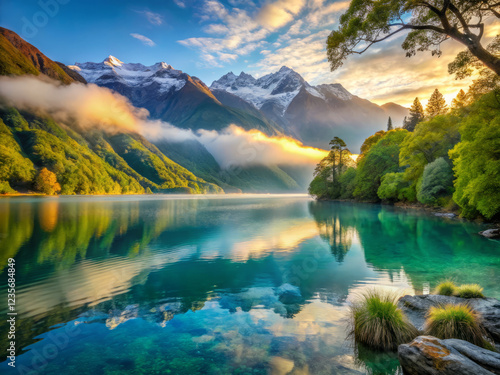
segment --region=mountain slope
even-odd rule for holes
[[[125,63],[110,55],[101,63],[77,63],[69,67],[82,75],[87,81],[113,90],[127,97],[135,106],[145,108],[149,111],[152,118],[160,119],[182,128],[197,129],[220,130],[233,123],[246,129],[258,129],[269,135],[281,134],[283,129],[268,120],[258,111],[250,113],[243,110],[225,105],[218,100],[207,86],[200,80],[172,67],[163,62],[148,66],[136,63]]]
[[[0,27],[0,75],[21,75],[25,74],[38,75],[42,74],[66,84],[78,81],[85,83],[85,79],[77,73],[69,73],[67,68],[61,63],[54,62],[42,53],[35,47],[25,41],[18,35],[10,30]]]
[[[69,128],[54,121],[50,118],[27,112],[20,112],[13,108],[0,110],[2,142],[0,144],[0,154],[11,155],[12,160],[17,160],[18,164],[0,163],[0,184],[3,193],[13,188],[23,191],[34,189],[34,177],[40,169],[45,167],[55,174],[60,185],[62,194],[107,194],[142,193],[147,189],[158,192],[184,192],[188,193],[221,192],[220,188],[199,178],[164,155],[153,145],[139,135],[131,133],[108,134],[101,131],[83,131],[76,126]],[[12,167],[18,167],[18,171],[12,171]]]
[[[358,151],[362,140],[376,131],[385,128],[388,116],[391,116],[396,125],[401,123],[408,110],[396,104],[392,103],[382,107],[351,94],[341,84],[325,84],[313,86],[304,80],[298,73],[287,67],[282,67],[278,72],[272,73],[257,79],[243,72],[238,76],[230,72],[212,83],[211,88],[217,97],[222,97],[221,91],[240,98],[253,106],[268,118],[282,126],[286,132],[307,144],[316,147],[327,148],[329,140],[335,136],[339,136],[347,142],[354,152]]]

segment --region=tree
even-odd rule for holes
[[[409,182],[404,179],[404,173],[400,172],[401,173],[387,173],[383,176],[381,180],[381,184],[377,191],[377,194],[380,199],[387,201],[398,201],[409,200],[405,195],[409,186]]]
[[[346,146],[345,142],[340,137],[334,137],[330,142],[331,150],[327,156],[320,161],[315,169],[314,178],[310,185],[308,190],[311,195],[315,196],[319,199],[336,199],[340,197],[342,193],[341,182],[341,178],[348,168],[354,166],[355,164],[351,156],[352,155]],[[345,183],[350,183],[352,179],[348,178],[344,179]]]
[[[391,117],[389,115],[387,127],[387,131],[393,130],[394,129],[393,126]]]
[[[424,110],[422,105],[418,98],[419,97],[416,97],[410,109],[409,113],[409,117],[405,119],[403,126],[403,128],[411,132],[413,132],[417,124],[423,120],[425,116],[424,115]]]
[[[454,164],[453,168],[456,178],[454,183],[455,189],[453,199],[462,209],[462,215],[472,218],[480,214],[489,219],[500,216],[500,180],[499,176],[500,166],[500,107],[493,92],[473,104],[470,115],[464,120],[460,127],[461,141],[448,153]]]
[[[469,102],[469,98],[467,94],[461,89],[458,93],[457,95],[452,101],[451,105],[452,109],[456,110],[463,109]]]
[[[485,20],[492,17],[500,18],[500,2],[496,0],[430,0],[426,1],[414,0],[352,0],[348,9],[340,18],[340,28],[336,31],[332,31],[327,40],[327,54],[333,70],[339,68],[350,54],[361,54],[370,48],[373,44],[386,40],[396,34],[409,31],[402,45],[408,57],[415,55],[417,51],[431,51],[433,55],[441,56],[440,44],[449,39],[455,40],[467,47],[467,52],[498,75],[500,75],[500,57],[481,44],[481,40],[485,32]]]
[[[55,174],[44,167],[40,171],[35,180],[35,189],[40,192],[49,195],[53,195],[61,191],[61,187],[57,181],[57,178]]]
[[[353,194],[356,199],[364,201],[375,201],[379,200],[377,193],[380,186],[382,177],[387,173],[398,172],[399,166],[399,155],[400,145],[408,134],[407,130],[401,129],[397,129],[385,134],[369,151],[358,163],[358,168],[355,179],[355,189]]]
[[[435,204],[439,203],[438,199],[442,197],[451,196],[453,189],[453,172],[449,162],[446,161],[444,157],[440,157],[425,166],[422,178],[422,182],[417,193],[417,198],[419,202],[426,204]]]
[[[373,135],[365,139],[360,149],[360,154],[358,158],[358,162],[368,153],[372,146],[376,144],[385,134],[386,132],[382,130],[377,132]]]
[[[439,91],[437,88],[436,88],[430,98],[426,107],[426,113],[428,117],[428,118],[432,118],[436,116],[445,114],[447,111],[447,107],[446,102],[443,96]]]

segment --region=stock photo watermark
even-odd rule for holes
[[[16,306],[16,294],[15,290],[16,284],[15,273],[15,261],[13,258],[9,258],[8,261],[7,276],[8,274],[7,307],[7,320],[9,328],[7,332],[8,345],[7,354],[8,365],[11,367],[16,367],[16,319],[17,315]]]
[[[60,6],[68,4],[71,0],[39,0],[37,3],[40,9],[33,13],[32,17],[23,17],[21,18],[23,26],[22,27],[22,32],[21,34],[23,38],[28,39],[35,37],[40,29],[46,26],[51,18],[53,18],[58,14],[60,10]]]

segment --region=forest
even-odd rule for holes
[[[494,220],[499,218],[500,210],[500,92],[498,88],[498,76],[488,74],[487,78],[479,77],[466,93],[461,89],[449,108],[438,89],[434,91],[425,109],[417,97],[410,109],[410,114],[401,126],[394,128],[390,117],[386,131],[380,131],[367,138],[362,145],[360,154],[354,162],[351,153],[343,140],[335,137],[330,143],[331,149],[328,155],[316,166],[314,179],[309,186],[309,193],[320,200],[335,199],[375,202],[422,204],[460,213],[465,218],[482,218]]]

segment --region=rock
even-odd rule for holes
[[[401,308],[406,314],[412,324],[422,331],[424,325],[426,313],[431,306],[436,306],[450,304],[468,303],[472,308],[481,314],[483,321],[483,326],[496,343],[500,343],[500,301],[493,298],[483,298],[465,299],[451,296],[433,295],[420,295],[412,296],[408,295],[403,297],[398,301]]]
[[[457,215],[453,213],[436,213],[433,215],[440,217],[451,218],[455,218]]]
[[[500,353],[491,351],[477,346],[466,341],[455,339],[449,339],[447,340],[443,340],[446,344],[450,346],[466,357],[483,367],[496,374],[500,374]]]
[[[496,364],[496,353],[485,350],[469,343],[466,350],[463,349],[462,344],[456,342],[462,340],[440,340],[431,336],[420,336],[408,344],[400,345],[398,349],[398,356],[402,367],[405,374],[412,375],[487,375],[498,374],[498,372],[493,372],[483,367],[470,358],[455,349],[453,345],[458,346],[475,358],[479,358],[482,364],[487,363],[495,368]],[[500,366],[496,369],[500,372]]]
[[[496,228],[494,229],[490,229],[479,232],[479,234],[487,238],[492,239],[500,239],[500,228]]]
[[[299,288],[288,283],[285,283],[276,289],[276,293],[279,297],[279,301],[285,304],[293,304],[297,303],[302,302],[303,299]]]

